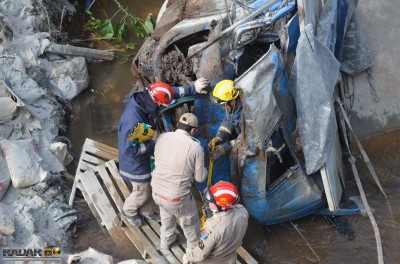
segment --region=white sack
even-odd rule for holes
[[[5,158],[1,152],[0,150],[0,200],[1,200],[8,188],[10,181],[10,176],[9,172]]]
[[[77,254],[71,255],[68,258],[68,264],[74,263],[76,263],[72,261],[81,260],[77,263],[84,264],[113,264],[113,258],[112,256],[101,253],[90,247],[89,246],[88,250],[81,252]]]
[[[2,203],[0,203],[0,235],[4,235],[7,236],[11,235],[15,232],[14,215],[14,214],[11,208],[8,206]]]
[[[49,77],[54,87],[53,88],[54,93],[63,98],[70,100],[76,96],[88,87],[89,81],[89,77],[85,57],[75,57],[71,59],[69,59],[49,62],[53,68],[53,69]]]
[[[18,108],[17,103],[9,97],[5,96],[7,97],[0,97],[0,123],[3,123],[9,121],[14,118],[17,112]]]
[[[0,141],[2,149],[6,159],[10,174],[12,183],[15,188],[25,187],[36,184],[47,179],[48,177],[48,172],[43,169],[42,164],[42,158],[38,154],[33,144],[31,139],[27,139],[21,140],[11,141],[4,139]]]
[[[60,162],[66,166],[74,159],[68,151],[68,147],[65,143],[61,142],[55,142],[50,145],[50,150],[57,158]]]

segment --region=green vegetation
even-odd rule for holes
[[[100,39],[112,41],[113,45],[128,50],[133,50],[135,47],[135,45],[126,41],[125,37],[127,32],[130,27],[139,39],[142,40],[148,36],[152,33],[155,27],[155,22],[153,17],[150,12],[145,19],[139,18],[132,15],[128,10],[129,9],[124,7],[116,0],[111,0],[116,3],[118,7],[118,11],[110,18],[103,20],[99,19],[94,16],[92,12],[88,11],[86,12],[88,16],[88,21],[87,26],[88,30],[98,35]],[[123,15],[119,22],[114,20],[115,16],[122,11]],[[127,60],[125,53],[123,61]]]

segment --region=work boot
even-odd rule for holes
[[[157,212],[153,212],[153,213],[148,216],[150,217],[145,217],[148,219],[155,222],[161,222],[161,220],[160,216]]]
[[[169,250],[170,246],[171,245],[165,245],[167,244],[160,243],[160,249],[163,250]]]
[[[171,243],[169,244],[167,244],[162,241],[160,243],[160,249],[165,250],[169,250],[170,246],[175,242],[177,241],[177,237],[175,233],[173,236],[175,238],[173,238]]]
[[[160,248],[164,250],[169,250],[169,249],[173,243],[177,242],[178,240],[178,238],[175,233],[174,235],[173,233],[172,237],[173,238],[169,240],[173,242],[171,242],[168,244],[167,244],[163,241],[161,240],[160,244]]]
[[[143,224],[142,216],[138,215],[133,216],[129,216],[124,213],[123,214],[125,217],[128,223],[133,226],[137,227],[141,227]]]

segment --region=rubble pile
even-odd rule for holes
[[[63,106],[67,100],[72,99],[88,86],[89,81],[85,57],[65,57],[45,52],[59,33],[60,24],[75,12],[74,6],[66,0],[53,1],[49,0],[5,0],[0,2],[0,157],[0,246],[23,248],[30,247],[41,247],[52,245],[67,248],[70,236],[69,231],[77,218],[77,212],[66,204],[68,191],[66,187],[67,182],[63,176],[66,171],[65,167],[71,160],[67,145],[56,140],[60,130],[65,128],[64,118],[65,112]]]

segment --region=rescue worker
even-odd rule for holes
[[[165,83],[161,82],[156,82],[147,87],[145,91],[132,94],[124,111],[120,119],[118,127],[118,138],[119,170],[122,177],[125,180],[131,181],[133,189],[131,194],[125,201],[123,207],[123,213],[130,224],[138,227],[143,224],[143,216],[154,221],[160,221],[159,214],[154,211],[154,202],[151,196],[151,188],[150,184],[151,176],[151,169],[150,156],[154,150],[155,142],[152,138],[134,139],[129,138],[136,129],[140,126],[148,130],[156,128],[156,120],[161,106],[167,106],[173,103],[175,98],[191,95],[198,93],[207,94],[208,79],[200,78],[193,85],[180,87],[172,87]]]
[[[242,245],[242,240],[247,230],[249,214],[243,205],[238,204],[240,198],[239,193],[235,186],[229,182],[221,181],[204,190],[203,198],[209,203],[210,208],[213,212],[213,216],[205,222],[198,245],[191,251],[187,252],[183,255],[183,264],[192,263],[213,263],[236,264],[237,256],[236,250]]]
[[[212,94],[213,97],[216,101],[227,112],[219,128],[216,136],[212,139],[215,143],[214,151],[211,151],[211,140],[208,146],[209,154],[209,158],[214,161],[218,159],[223,155],[227,155],[231,152],[234,141],[241,133],[241,115],[243,107],[242,104],[241,99],[239,96],[240,91],[235,89],[234,88],[234,82],[231,80],[221,80],[215,87]]]
[[[164,250],[168,250],[170,246],[177,238],[175,232],[178,220],[181,227],[187,240],[187,250],[189,250],[197,245],[200,237],[200,222],[195,200],[189,189],[193,181],[202,182],[207,178],[207,171],[204,165],[204,152],[198,140],[192,137],[198,126],[198,121],[195,115],[190,113],[185,113],[179,118],[178,129],[174,132],[162,133],[158,139],[155,148],[155,169],[152,173],[152,177],[151,184],[153,192],[153,198],[156,204],[160,206],[161,223],[160,248]]]

